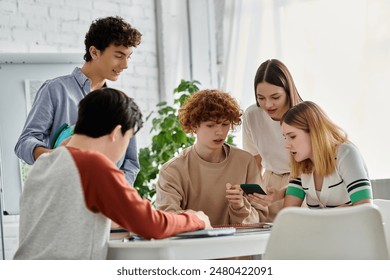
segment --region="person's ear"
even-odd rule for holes
[[[119,135],[119,133],[123,133],[121,131],[122,126],[121,125],[117,125],[112,131],[109,135],[110,140],[113,142],[115,142],[117,138]]]
[[[92,59],[97,59],[100,52],[95,46],[90,46],[89,50],[90,56],[91,54]]]

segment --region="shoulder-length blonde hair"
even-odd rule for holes
[[[312,146],[313,162],[309,159],[307,159],[301,162],[297,162],[292,155],[290,155],[291,173],[291,177],[294,178],[298,177],[303,173],[310,173],[314,171],[314,169],[319,176],[326,176],[332,174],[336,167],[336,154],[338,145],[345,142],[349,142],[346,132],[334,123],[318,105],[310,101],[305,101],[289,109],[282,118],[280,124],[285,123],[296,128],[309,132]]]

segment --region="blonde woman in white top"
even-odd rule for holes
[[[262,175],[262,188],[267,189],[271,188],[278,190],[286,187],[290,178],[289,155],[284,146],[284,140],[281,130],[279,121],[287,110],[302,101],[297,90],[292,77],[287,67],[280,61],[276,59],[271,59],[262,63],[257,70],[254,80],[254,84],[256,103],[250,106],[245,112],[243,118],[243,148],[253,155]],[[267,220],[272,222],[276,215],[283,205],[283,200],[270,204]],[[263,208],[260,205],[260,196],[254,195],[249,195],[248,198],[254,208]]]

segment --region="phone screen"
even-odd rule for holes
[[[257,193],[261,194],[266,195],[265,191],[259,186],[261,185],[255,184],[241,184],[240,186],[246,194],[250,194]]]

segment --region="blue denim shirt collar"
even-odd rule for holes
[[[72,75],[73,75],[80,86],[80,87],[84,89],[85,93],[89,93],[91,90],[91,82],[89,78],[81,71],[81,68],[77,67],[73,70]],[[103,87],[107,87],[107,83],[105,82],[103,86]]]
[[[85,93],[89,93],[91,89],[91,84],[90,80],[81,70],[81,68],[77,67],[73,70],[72,76],[73,74],[80,87],[84,89]]]

